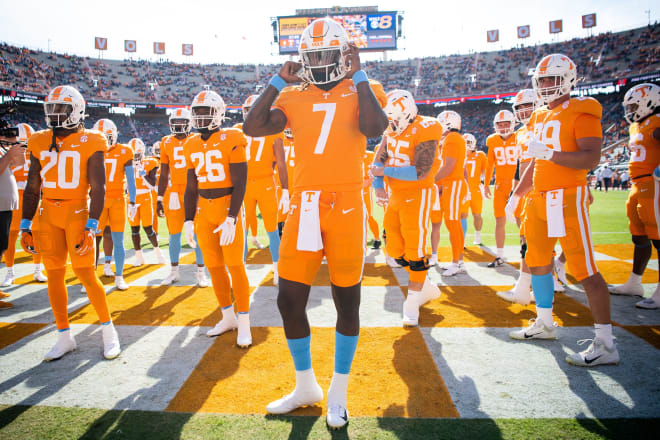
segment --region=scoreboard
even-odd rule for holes
[[[372,13],[346,14],[330,14],[329,17],[343,25],[349,35],[349,40],[357,45],[360,50],[375,51],[397,49],[397,12],[374,12]],[[279,55],[297,54],[301,35],[305,28],[314,20],[321,17],[317,15],[298,15],[294,16],[281,16],[277,18],[279,33]]]

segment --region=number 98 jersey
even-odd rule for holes
[[[28,141],[28,151],[40,162],[41,168],[42,191],[44,199],[71,200],[86,200],[89,192],[89,182],[87,172],[87,162],[92,155],[97,152],[105,153],[108,148],[107,140],[102,133],[92,130],[84,130],[69,135],[63,138],[56,138],[59,153],[53,148],[50,152],[52,141],[52,130],[43,130],[34,134]]]
[[[188,169],[193,169],[197,177],[199,189],[208,189],[234,187],[229,169],[229,164],[246,162],[245,148],[247,144],[246,136],[239,130],[234,128],[224,128],[214,133],[206,140],[202,140],[201,135],[197,133],[189,136],[184,145],[184,153]]]
[[[295,141],[296,166],[294,172],[295,191],[314,190],[337,191],[361,190],[363,179],[363,158],[366,147],[366,137],[359,131],[359,111],[357,90],[350,79],[344,79],[327,92],[313,85],[288,87],[281,91],[273,106],[285,113]],[[370,86],[382,108],[386,105],[387,99],[381,84],[370,79]]]

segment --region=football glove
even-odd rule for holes
[[[220,233],[220,237],[219,241],[221,246],[226,246],[234,242],[236,230],[236,224],[237,220],[236,217],[227,216],[224,222],[213,231],[215,233]]]
[[[134,221],[135,217],[137,213],[138,207],[141,205],[133,203],[129,203],[128,212],[128,217],[130,221]]]
[[[519,196],[512,195],[509,199],[505,207],[505,211],[506,219],[512,223],[517,224],[515,214],[514,214],[520,199]]]
[[[527,153],[528,152],[529,156],[534,158],[546,160],[550,160],[555,152],[545,144],[534,139],[529,142]]]
[[[194,225],[194,221],[190,220],[188,220],[184,222],[184,228],[186,236],[186,239],[189,245],[193,249],[197,247],[197,244],[195,238]]]
[[[289,211],[289,203],[290,205],[289,193],[288,189],[282,189],[282,194],[279,201],[278,208],[280,210],[285,213]]]
[[[82,232],[81,237],[79,243],[75,247],[77,255],[83,256],[94,250],[96,237],[98,226],[98,220],[91,218],[87,220],[84,231]]]
[[[20,240],[22,248],[27,252],[31,254],[37,254],[37,251],[35,247],[34,240],[31,229],[32,221],[25,219],[21,219],[20,226],[21,238]]]

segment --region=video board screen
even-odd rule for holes
[[[396,12],[376,12],[374,13],[331,15],[330,17],[344,26],[347,31],[350,40],[356,44],[360,50],[383,50],[396,49]],[[301,34],[309,24],[319,16],[287,16],[278,18],[279,38],[279,54],[285,55],[298,53]]]

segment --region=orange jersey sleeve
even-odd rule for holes
[[[641,176],[652,174],[654,169],[660,164],[660,142],[653,137],[653,132],[660,127],[660,114],[655,114],[648,117],[640,123],[638,122],[631,124],[629,131],[630,136],[629,143],[630,153],[629,172],[630,176],[633,181]]]
[[[246,162],[245,148],[248,141],[240,130],[232,128],[217,130],[205,142],[198,133],[190,136],[184,145],[184,151],[188,169],[194,169],[200,189],[224,188],[233,186],[230,173],[229,164]]]
[[[30,163],[29,156],[26,160],[24,165],[20,166],[12,167],[11,170],[13,174],[17,184],[18,190],[24,190],[26,185],[27,179]]]
[[[534,137],[556,151],[571,152],[579,151],[577,140],[583,137],[602,137],[601,124],[602,108],[596,99],[581,97],[571,99],[552,109],[542,113],[534,113],[530,122],[534,128]],[[572,188],[585,185],[588,169],[573,169],[545,160],[535,160],[533,183],[534,190],[540,192],[563,188]],[[585,125],[580,128],[576,125]]]
[[[466,156],[466,146],[465,139],[457,132],[450,132],[445,138],[442,145],[441,156],[442,165],[444,164],[447,158],[454,158],[456,162],[454,167],[449,175],[445,177],[442,181],[460,180],[464,179],[465,170],[464,172]]]
[[[80,200],[87,199],[89,191],[89,183],[87,171],[87,163],[91,156],[98,151],[104,153],[108,148],[107,140],[102,133],[92,130],[84,130],[69,135],[64,138],[57,138],[56,140],[59,150],[51,149],[52,137],[52,130],[44,130],[34,134],[28,141],[28,151],[40,162],[43,198],[65,200]]]
[[[417,116],[413,122],[401,133],[397,135],[391,132],[386,137],[388,157],[385,167],[399,167],[414,166],[414,157],[417,146],[425,142],[432,141],[437,144],[442,135],[442,125],[434,118]],[[385,180],[388,186],[393,190],[399,190],[431,187],[434,181],[435,173],[429,172],[426,178],[422,180],[408,181],[393,178],[386,176]]]
[[[494,169],[496,182],[501,182],[512,181],[515,175],[515,171],[517,166],[518,152],[518,148],[516,144],[516,135],[511,135],[505,140],[498,134],[492,134],[487,139],[486,144],[488,148],[488,157],[485,181],[487,186],[490,182]]]
[[[288,87],[283,90],[274,103],[274,107],[282,111],[286,116],[296,143],[295,157],[298,165],[294,169],[295,190],[321,189],[331,191],[359,190],[362,186],[363,178],[363,156],[366,149],[366,137],[359,131],[359,112],[357,92],[350,79],[344,79],[329,91],[325,91],[313,85]],[[383,107],[386,103],[386,98],[383,88],[378,82],[370,81],[370,87]]]
[[[172,185],[185,185],[187,181],[187,168],[186,159],[183,146],[186,141],[190,136],[180,140],[173,135],[164,136],[161,142],[161,163],[169,165],[169,177]]]
[[[106,198],[117,198],[122,196],[124,192],[124,186],[126,181],[124,165],[129,161],[133,159],[133,151],[129,146],[121,144],[116,144],[112,148],[105,152],[106,184]]]

